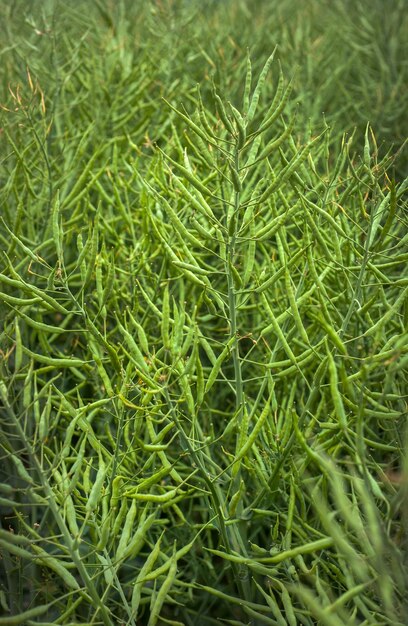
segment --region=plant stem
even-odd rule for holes
[[[163,393],[171,412],[172,417],[178,429],[183,443],[188,449],[191,455],[193,462],[198,469],[200,475],[207,487],[210,493],[210,499],[213,508],[217,516],[220,534],[227,553],[232,554],[229,536],[232,535],[232,540],[235,550],[242,551],[238,548],[243,545],[239,537],[236,537],[236,530],[233,526],[227,529],[225,522],[225,505],[219,486],[215,484],[206,469],[201,457],[200,452],[195,449],[183,428],[179,420],[173,403],[168,392],[167,388],[164,388]],[[246,600],[250,600],[250,591],[248,581],[241,578],[239,574],[239,569],[236,563],[231,562],[231,566],[238,589],[242,598]]]
[[[226,269],[228,289],[228,302],[230,330],[230,338],[237,336],[238,332],[237,315],[237,304],[236,291],[232,274],[231,267],[234,267],[237,229],[236,224],[240,206],[240,192],[235,190],[234,207],[231,219],[232,228],[230,229],[229,238],[227,244],[227,258]],[[236,400],[236,413],[238,425],[240,426],[242,417],[244,393],[243,392],[243,385],[241,363],[239,353],[239,343],[237,340],[232,347]],[[237,172],[239,171],[239,150],[236,146],[234,158],[234,166]]]
[[[92,599],[96,606],[100,611],[104,626],[114,626],[108,610],[101,600],[92,580],[89,576],[76,545],[76,540],[73,540],[64,520],[60,514],[58,505],[55,500],[54,493],[50,486],[39,461],[30,443],[27,439],[24,431],[8,400],[6,390],[1,389],[1,396],[7,413],[12,421],[13,425],[25,447],[39,479],[49,504],[51,512],[58,526],[66,546],[89,595]]]
[[[236,289],[232,272],[234,266],[236,251],[237,227],[237,223],[240,207],[241,197],[240,190],[235,190],[233,212],[228,227],[228,234],[226,262],[227,287],[228,291],[228,310],[229,314],[230,338],[234,337],[238,337],[239,331],[238,327],[237,302]],[[237,440],[238,440],[242,422],[244,398],[244,393],[241,361],[239,351],[239,341],[235,341],[232,348],[232,356],[234,372],[235,394],[235,412],[237,423]],[[246,522],[242,519],[236,528],[232,526],[233,533],[232,540],[235,551],[247,556],[246,550],[247,538]],[[239,489],[241,478],[240,469],[232,481],[231,489],[232,495]],[[246,599],[250,599],[250,586],[248,580],[244,580],[240,581]],[[234,157],[234,167],[237,173],[239,172],[239,150],[237,141],[235,148]],[[238,516],[243,510],[243,505],[241,501],[236,508]]]

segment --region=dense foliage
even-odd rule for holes
[[[406,448],[408,317],[406,165],[407,19],[404,2],[352,2],[248,1],[22,1],[2,2],[1,126],[0,407],[0,519],[0,624],[204,625],[213,624],[295,626],[404,625],[407,612],[407,485]]]

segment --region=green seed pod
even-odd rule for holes
[[[94,511],[98,507],[102,494],[103,485],[106,475],[107,469],[102,456],[100,453],[99,458],[99,466],[93,487],[92,488],[85,506],[87,512],[89,513]]]

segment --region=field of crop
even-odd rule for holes
[[[405,626],[408,613],[408,437],[407,423],[408,305],[407,117],[408,103],[408,14],[404,0],[309,0],[0,0],[0,242],[0,626],[211,626]]]

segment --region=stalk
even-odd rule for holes
[[[238,310],[236,289],[232,272],[234,265],[236,252],[237,224],[241,201],[241,192],[235,188],[234,195],[234,207],[228,227],[226,265],[229,323],[229,338],[238,337],[239,330],[238,325]],[[235,411],[237,422],[237,441],[242,425],[242,421],[244,397],[244,390],[241,361],[239,351],[239,342],[235,341],[232,348],[232,358],[234,371],[235,395]],[[243,519],[237,525],[233,525],[229,529],[234,550],[246,557],[247,532],[246,523]],[[231,484],[231,493],[235,493],[239,487],[241,479],[241,469],[239,469]],[[249,581],[238,579],[246,599],[250,600],[250,588]],[[239,147],[237,138],[234,153],[234,167],[237,177],[239,172]],[[243,503],[239,502],[237,508],[238,517],[243,511]]]
[[[217,516],[220,534],[227,553],[232,554],[229,535],[236,535],[236,530],[234,526],[227,529],[224,515],[225,511],[225,507],[219,486],[213,482],[202,461],[201,456],[192,444],[185,432],[179,420],[173,403],[169,395],[167,388],[164,388],[163,394],[170,409],[172,417],[179,431],[180,436],[184,444],[188,449],[201,477],[206,485],[210,493],[210,500]],[[242,598],[246,600],[250,600],[250,592],[249,585],[247,580],[243,581],[240,576],[237,563],[231,562],[231,568],[233,572],[235,580]],[[236,551],[243,552],[239,549],[240,543],[239,538],[233,536],[232,540]]]
[[[104,626],[114,626],[110,617],[109,612],[99,596],[95,586],[86,569],[82,561],[76,546],[76,541],[71,538],[71,534],[59,512],[59,507],[55,501],[54,494],[45,476],[41,466],[31,445],[26,438],[25,433],[18,420],[7,398],[7,391],[3,383],[0,387],[1,397],[8,415],[12,421],[13,425],[25,447],[39,479],[49,504],[49,507],[64,540],[64,543],[72,559],[89,595],[101,613]]]
[[[227,245],[227,259],[226,268],[228,292],[228,302],[230,329],[230,338],[237,336],[238,331],[237,314],[237,300],[234,282],[230,266],[234,266],[237,230],[236,226],[240,205],[240,192],[235,190],[234,207],[233,214],[231,218],[229,235]],[[241,425],[244,393],[243,392],[243,384],[241,364],[239,353],[239,341],[234,343],[232,350],[232,355],[234,371],[236,402],[236,413],[239,427]],[[239,149],[236,145],[234,157],[234,166],[236,171],[239,172]]]

